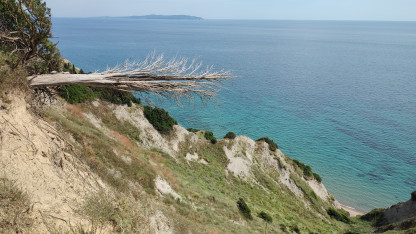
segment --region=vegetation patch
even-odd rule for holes
[[[297,160],[293,159],[294,165],[301,169],[304,177],[308,179],[314,178],[315,179],[319,182],[322,182],[322,179],[319,174],[315,173],[313,173],[312,168],[310,166],[306,165],[301,162]]]
[[[163,134],[169,134],[170,132],[173,128],[173,126],[178,124],[176,120],[171,117],[168,112],[163,109],[157,107],[153,108],[150,106],[145,106],[144,109],[144,114],[145,116],[148,120],[154,127],[158,131]]]
[[[200,131],[199,129],[188,128],[187,131],[194,133],[196,133]]]
[[[8,65],[7,60],[8,56],[3,52],[0,51],[0,91],[1,93],[8,92],[12,90],[29,91],[26,76],[27,78],[27,72],[21,67],[20,67],[13,69],[9,66]]]
[[[384,208],[377,208],[372,210],[366,214],[360,217],[361,220],[363,220],[371,222],[376,226],[380,226],[381,224],[382,218],[384,213],[386,209]]]
[[[224,137],[224,139],[235,139],[236,138],[236,134],[233,132],[228,132]]]
[[[321,183],[322,181],[322,179],[319,174],[315,173],[313,173],[314,178],[319,182]]]
[[[65,85],[58,88],[58,94],[68,102],[72,104],[86,102],[84,101],[89,101],[95,99],[97,96],[93,91],[91,88],[85,86],[79,85]]]
[[[85,203],[78,212],[87,216],[91,220],[92,228],[91,233],[96,233],[100,230],[102,230],[109,226],[113,227],[113,231],[120,233],[140,233],[146,226],[146,221],[147,219],[145,210],[132,198],[120,195],[114,196],[103,192],[99,192],[88,197],[87,198]]]
[[[116,104],[132,106],[132,104],[141,104],[141,100],[130,93],[108,88],[91,88],[86,86],[80,85],[66,85],[58,87],[58,94],[68,102],[72,104],[78,103],[82,103],[93,100],[96,98]]]
[[[294,174],[290,174],[290,177],[302,191],[307,199],[309,200],[315,209],[316,211],[320,212],[322,211],[322,207],[324,207],[324,203],[322,201],[316,194],[308,184],[307,184],[296,175]]]
[[[210,140],[212,144],[216,144],[217,142],[217,140],[214,135],[213,132],[207,131],[205,131],[204,135],[205,139],[209,140],[209,142]]]
[[[251,211],[247,204],[245,202],[243,198],[239,198],[239,200],[237,202],[237,206],[243,216],[247,219],[251,220],[253,219],[251,213]]]
[[[274,151],[276,151],[278,148],[277,144],[272,140],[267,137],[263,137],[261,138],[260,138],[256,141],[263,141],[267,143],[269,147],[269,150]]]
[[[379,233],[390,231],[397,231],[406,230],[405,233],[416,233],[416,217],[415,217],[399,222],[383,226],[377,229],[376,232]]]
[[[27,194],[18,189],[14,183],[6,178],[0,178],[0,233],[29,233],[34,221],[30,216],[31,204],[27,195]]]
[[[295,224],[294,224],[290,226],[290,229],[291,231],[296,233],[299,234],[301,233],[299,227]]]
[[[47,108],[44,112],[45,117],[58,122],[64,132],[70,133],[79,144],[82,145],[79,149],[80,153],[80,159],[87,163],[93,171],[119,191],[124,192],[129,190],[129,185],[130,181],[137,182],[150,194],[154,194],[154,181],[156,174],[153,168],[147,161],[142,158],[137,156],[138,150],[135,145],[133,148],[127,148],[120,142],[116,142],[104,134],[85,119],[81,119],[68,113],[61,113],[57,110],[52,108]],[[108,120],[103,119],[103,123],[109,124],[108,127],[114,130],[127,128],[123,125],[127,122],[118,122],[115,117],[111,118],[111,112],[107,112]],[[125,161],[114,152],[116,150],[131,158],[130,162]],[[115,176],[115,171],[121,176]],[[95,109],[91,108],[92,112]]]
[[[136,98],[132,93],[108,88],[92,88],[92,89],[98,98],[102,100],[107,101],[114,104],[132,106],[132,104],[141,104],[141,100],[140,98]]]
[[[263,211],[262,211],[258,214],[258,218],[259,217],[265,221],[265,222],[272,223],[273,220],[271,216],[265,212]]]
[[[329,208],[328,208],[327,212],[329,216],[337,220],[348,224],[351,223],[348,212],[345,211],[341,209],[335,209],[331,207]]]

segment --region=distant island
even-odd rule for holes
[[[186,15],[157,15],[151,14],[153,15],[137,16],[132,16],[122,17],[125,18],[144,19],[160,19],[177,20],[201,20],[204,18],[194,16]]]

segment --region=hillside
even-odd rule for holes
[[[267,233],[316,233],[331,232],[338,233],[359,228],[370,228],[368,223],[357,220],[355,227],[338,221],[328,215],[327,208],[340,208],[335,199],[314,176],[305,175],[304,165],[285,156],[280,150],[272,151],[264,141],[256,141],[244,136],[238,136],[233,139],[221,139],[215,145],[204,138],[203,131],[188,131],[177,124],[169,134],[160,134],[144,116],[142,105],[120,106],[97,100],[81,104],[72,105],[58,98],[50,104],[35,108],[16,93],[1,102],[1,165],[3,169],[3,180],[11,181],[12,187],[23,191],[29,208],[24,217],[29,225],[18,226],[24,230],[60,231],[64,230],[118,232],[175,233],[263,233],[266,224],[258,215],[261,211],[271,216],[272,222],[267,225]],[[236,203],[241,197],[251,210],[252,219],[247,219],[239,210]]]
[[[416,227],[415,217],[416,193],[412,193],[412,199],[385,209],[376,209],[361,217],[351,217],[325,188],[321,177],[308,166],[285,155],[276,143],[266,136],[256,140],[230,132],[222,139],[216,139],[212,132],[195,129],[183,129],[165,110],[144,105],[131,92],[150,93],[178,100],[195,96],[207,101],[214,97],[219,80],[233,77],[226,71],[198,70],[202,65],[193,61],[189,66],[186,58],[165,60],[163,56],[151,56],[141,63],[126,63],[104,72],[86,74],[68,61],[62,59],[56,45],[49,40],[52,36],[51,10],[41,1],[12,1],[4,1],[0,8],[0,169],[0,233],[368,233],[372,232],[411,233]]]

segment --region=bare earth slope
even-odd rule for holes
[[[33,205],[31,212],[35,220],[35,232],[42,233],[56,229],[67,229],[70,223],[74,225],[85,223],[84,219],[78,215],[74,211],[82,201],[85,194],[98,189],[104,186],[100,179],[96,176],[82,163],[75,157],[69,153],[71,146],[67,144],[57,131],[48,123],[27,111],[30,107],[20,95],[10,95],[8,103],[0,102],[0,164],[2,175],[15,182],[18,187],[28,194]]]

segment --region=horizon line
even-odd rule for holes
[[[256,21],[254,20],[261,21],[339,21],[360,22],[416,22],[416,20],[398,20],[376,19],[261,19],[239,18],[207,18],[199,17],[202,18],[198,20],[249,20]],[[78,19],[99,18],[126,18],[134,16],[143,16],[158,15],[156,14],[151,14],[149,15],[139,15],[117,16],[52,16],[52,18],[67,18]],[[196,19],[160,19],[136,19],[139,20],[168,20],[173,21],[171,20],[186,21],[196,21]],[[192,16],[194,15],[185,15],[176,14],[172,15],[159,15],[162,16]]]

